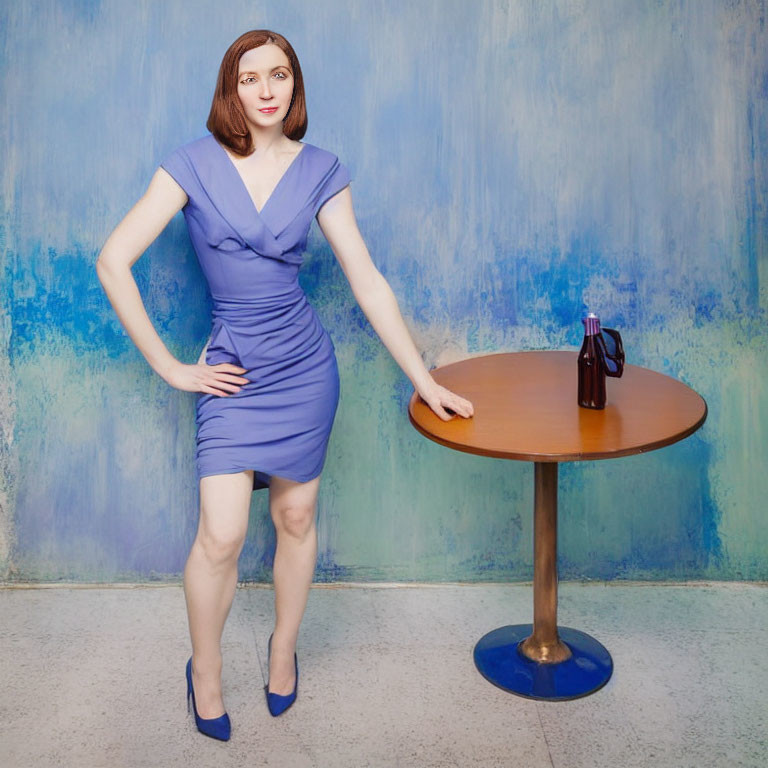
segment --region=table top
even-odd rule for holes
[[[430,370],[437,383],[473,402],[475,414],[468,419],[458,415],[449,421],[442,421],[415,391],[409,403],[409,418],[414,427],[431,440],[461,451],[494,457],[543,462],[589,460],[620,457],[653,450],[681,440],[696,431],[706,421],[707,403],[698,393],[676,379],[640,366],[625,364],[623,377],[606,379],[606,407],[601,410],[582,408],[577,403],[578,375],[578,351],[540,350],[493,354],[475,357]]]

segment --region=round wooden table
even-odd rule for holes
[[[557,625],[557,462],[614,458],[653,450],[680,441],[697,430],[707,418],[707,404],[701,396],[678,380],[639,366],[625,365],[621,379],[607,378],[607,401],[604,410],[584,409],[577,404],[577,351],[527,351],[480,356],[430,370],[436,382],[474,403],[474,415],[469,418],[458,416],[448,422],[441,420],[415,392],[409,403],[409,418],[414,427],[426,437],[449,448],[481,455],[534,462],[534,542],[533,623],[500,627],[484,635],[474,647],[474,661],[481,675],[500,688],[530,698],[545,700],[570,700],[591,694],[607,683],[614,667],[609,651],[592,636],[575,629]]]

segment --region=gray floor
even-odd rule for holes
[[[299,698],[290,710],[278,718],[271,718],[265,704],[266,644],[273,621],[272,587],[239,587],[224,634],[224,698],[232,723],[232,739],[224,744],[199,734],[186,710],[184,667],[190,653],[183,589],[179,586],[0,587],[0,767],[184,766],[390,767],[470,766],[577,767],[768,766],[768,662],[768,588],[752,584],[631,585],[560,583],[558,623],[591,633],[610,649],[615,669],[609,684],[589,697],[563,702],[534,701],[510,694],[488,683],[473,667],[473,643],[494,627],[532,621],[531,585],[313,585],[299,638]]]

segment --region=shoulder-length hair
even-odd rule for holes
[[[206,127],[218,140],[239,155],[246,156],[253,152],[252,139],[237,91],[240,58],[247,51],[268,43],[274,44],[281,48],[288,57],[294,80],[294,88],[291,104],[284,120],[283,133],[293,140],[299,140],[305,135],[307,124],[306,101],[302,73],[298,59],[290,43],[281,34],[267,30],[253,30],[243,34],[232,43],[222,59],[211,107]]]

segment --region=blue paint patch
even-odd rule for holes
[[[712,322],[719,322],[722,317],[722,296],[720,292],[713,288],[702,294],[699,295],[696,300],[694,320],[694,326],[700,328]]]
[[[117,317],[99,280],[95,267],[97,254],[77,244],[64,253],[38,243],[28,245],[23,257],[19,252],[7,252],[3,277],[8,290],[7,298],[12,329],[9,350],[11,362],[28,358],[41,349],[54,349],[63,342],[82,352],[99,352],[112,359],[139,353]],[[210,327],[210,299],[206,304],[205,297],[210,295],[199,267],[193,267],[188,245],[170,242],[162,235],[133,268],[133,274],[150,318],[167,345],[177,345],[185,350],[206,337]],[[170,252],[182,254],[169,266],[167,257],[163,258],[163,271],[170,277],[163,282],[158,280],[157,254]],[[158,304],[169,308],[162,312]]]

